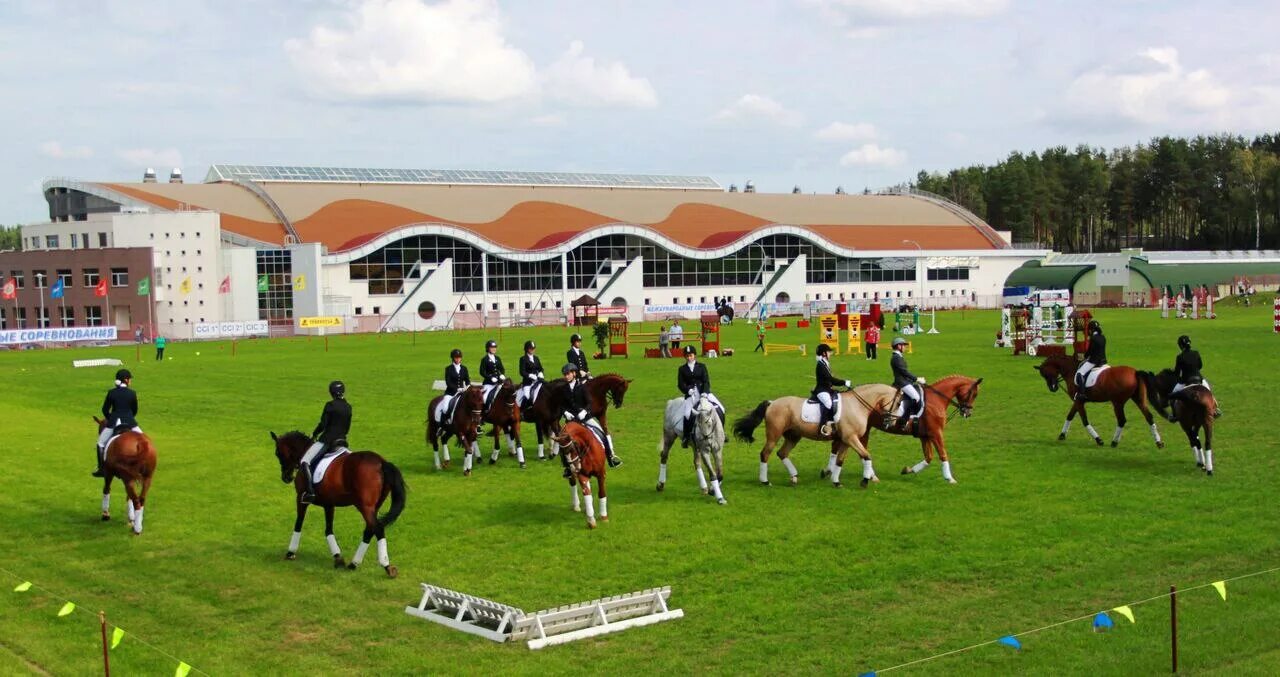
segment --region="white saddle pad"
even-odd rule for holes
[[[821,419],[821,406],[819,403],[806,401],[802,406],[801,415],[801,420],[806,423],[819,423]],[[836,411],[835,420],[839,420],[841,407],[838,394],[834,399],[835,411]]]
[[[103,447],[104,453],[111,448],[112,445],[116,440],[122,433],[118,433],[120,434],[115,434],[110,437],[107,442],[105,446]]]
[[[1110,365],[1105,365],[1092,370],[1086,377],[1085,384],[1086,388],[1092,388],[1096,383],[1101,373],[1110,368]]]
[[[327,455],[318,463],[313,471],[313,484],[317,486],[322,482],[325,473],[334,460],[350,453],[350,450],[346,448],[341,448],[337,451]]]

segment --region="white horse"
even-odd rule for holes
[[[694,447],[693,463],[702,495],[711,493],[722,506],[727,503],[722,491],[723,473],[723,450],[726,440],[724,428],[715,407],[706,396],[702,396],[694,408]],[[672,444],[682,436],[683,428],[682,412],[685,400],[681,397],[668,400],[664,417],[663,437],[659,445],[661,455],[657,491],[663,491],[667,477],[667,462]]]

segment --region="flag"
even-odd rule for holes
[[[231,284],[229,274],[224,279],[219,286],[219,293],[222,294],[229,293]]]
[[[1224,581],[1213,582],[1212,585],[1217,591],[1220,595],[1224,602],[1227,597],[1226,586],[1226,582]]]
[[[306,280],[305,275],[299,274],[293,277],[293,285],[294,291],[302,291],[306,289]]]
[[[268,291],[268,276],[264,274],[258,277],[257,286],[257,291],[260,293],[264,293]]]
[[[125,631],[121,628],[115,627],[113,631],[111,644],[110,647],[112,649],[116,648],[122,640],[125,635]]]
[[[180,662],[175,672],[175,677],[185,677],[189,674],[191,670],[191,666],[185,662]]]
[[[50,297],[53,299],[59,299],[64,297],[64,283],[62,278],[58,278],[50,288]]]
[[[1128,605],[1124,605],[1115,608],[1112,610],[1128,619],[1130,623],[1136,623],[1135,617],[1132,611]]]
[[[189,294],[191,290],[191,279],[189,276],[184,279],[180,285],[180,290],[182,294]]]
[[[107,285],[107,280],[104,278],[99,281],[95,287],[95,297],[106,297],[108,288]]]
[[[60,617],[66,616],[70,614],[75,610],[76,606],[73,602],[68,601],[62,606],[57,615]]]
[[[7,300],[16,299],[16,292],[17,290],[15,278],[9,278],[5,283],[0,291],[0,298]]]
[[[150,281],[149,277],[144,277],[137,283],[137,296],[150,296]]]

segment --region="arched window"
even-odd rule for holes
[[[614,307],[620,307],[624,308],[628,306],[626,299],[622,297],[614,297],[611,302],[610,305]]]
[[[775,303],[790,303],[790,297],[788,293],[784,292],[779,292],[775,298]]]

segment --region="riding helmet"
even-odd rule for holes
[[[128,380],[132,378],[131,372],[127,369],[121,369],[116,372],[115,376],[115,380],[122,381]]]
[[[536,345],[533,341],[529,340],[524,343],[524,351],[528,351],[536,349]]]
[[[696,349],[690,345],[686,345],[683,350],[684,355],[688,356],[691,355],[696,355],[697,353]]]
[[[830,346],[826,344],[819,344],[816,350],[816,354],[820,356],[826,355],[830,353]]]
[[[345,394],[345,384],[341,381],[334,380],[329,384],[328,389],[330,395],[336,398],[342,398]]]
[[[575,333],[571,336],[570,340],[571,344],[575,342],[579,342],[583,340],[580,334]]]
[[[895,337],[892,342],[890,346],[895,347],[901,345],[905,346],[908,342],[902,337]]]
[[[1088,325],[1088,329],[1091,333],[1096,332],[1101,333],[1101,328],[1099,323],[1095,320],[1091,320]]]
[[[1191,341],[1188,335],[1181,335],[1177,340],[1177,344],[1180,349],[1186,350],[1191,348]]]
[[[578,370],[577,366],[571,363],[566,363],[562,368],[562,375],[568,376],[567,375],[572,372],[576,374]]]
[[[497,342],[491,339],[486,342],[485,347],[486,351],[490,348],[497,348]]]
[[[456,358],[461,358],[463,355],[462,351],[456,348],[451,351],[450,356],[451,359]]]

